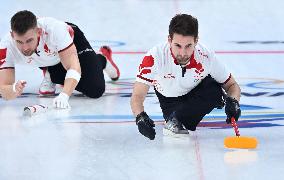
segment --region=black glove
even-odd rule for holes
[[[231,118],[234,117],[236,121],[238,121],[238,117],[239,118],[241,114],[241,110],[239,104],[239,102],[235,99],[231,97],[228,96],[226,99],[225,112],[227,116],[226,122],[228,123],[226,124],[230,124],[231,122]]]
[[[155,126],[154,121],[151,119],[149,117],[146,113],[146,112],[142,111],[144,112],[142,112],[136,116],[136,123],[138,127],[139,132],[146,137],[147,137],[151,140],[154,140],[156,133],[154,128]]]

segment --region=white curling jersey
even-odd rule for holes
[[[149,85],[153,85],[158,92],[167,97],[176,97],[181,96],[186,94],[199,84],[206,76],[210,74],[217,82],[222,83],[226,83],[230,79],[231,75],[227,70],[224,65],[217,60],[214,53],[211,52],[202,45],[198,43],[195,48],[194,52],[190,58],[189,63],[183,68],[178,64],[171,51],[170,44],[167,42],[156,46],[149,51],[147,53],[144,57],[141,64],[140,64],[138,73],[135,81]]]
[[[52,66],[58,64],[60,60],[58,52],[65,50],[73,44],[73,40],[74,32],[71,26],[70,26],[64,22],[57,20],[53,18],[46,17],[42,18],[38,18],[37,21],[38,27],[42,30],[40,35],[38,38],[38,45],[35,53],[30,56],[24,56],[18,49],[15,42],[11,37],[10,33],[6,35],[2,40],[1,38],[0,47],[0,69],[10,68],[14,68],[16,64],[28,64],[33,65],[37,67],[41,67]]]

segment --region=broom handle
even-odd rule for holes
[[[238,126],[236,122],[234,117],[231,118],[231,123],[234,129],[236,136],[238,136],[239,138],[240,134],[238,128]]]

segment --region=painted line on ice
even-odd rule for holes
[[[108,120],[106,119],[117,120],[134,119],[133,115],[79,115],[75,116],[69,116],[68,119],[72,119],[77,120],[75,119],[86,120]],[[268,118],[275,118],[284,117],[284,114],[253,114],[251,115],[243,115],[242,114],[241,119],[246,120],[244,119],[249,119]],[[211,115],[203,117],[205,121],[207,119],[216,120],[220,119],[224,119],[227,117],[224,115]],[[158,115],[152,116],[150,114],[150,118],[154,120],[164,119],[162,115]]]
[[[284,50],[254,50],[248,51],[250,50],[244,51],[246,50],[242,51],[236,51],[238,50],[234,51],[229,50],[227,51],[223,50],[223,51],[221,50],[219,51],[215,51],[216,54],[284,54]],[[144,51],[114,51],[113,54],[127,54],[129,55],[134,54],[132,55],[141,54],[145,54],[148,52]]]

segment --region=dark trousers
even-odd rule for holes
[[[176,97],[166,97],[161,94],[155,90],[157,96],[159,100],[160,104],[165,120],[167,120],[172,113],[175,112],[176,118],[183,124],[185,128],[195,132],[197,126],[204,116],[212,111],[216,107],[222,107],[223,103],[223,92],[220,84],[218,83],[209,75],[198,85],[192,90],[188,93],[182,96]]]
[[[106,60],[105,57],[99,54],[96,54],[89,43],[81,30],[74,24],[68,23],[74,30],[74,38],[73,42],[77,49],[78,56],[81,68],[81,78],[76,88],[77,91],[81,92],[85,95],[92,98],[100,98],[105,91],[105,81],[104,77],[103,70],[106,64]],[[52,82],[58,84],[64,84],[65,76],[67,71],[64,68],[60,62],[59,64],[52,66],[47,67],[47,69],[50,74]]]

